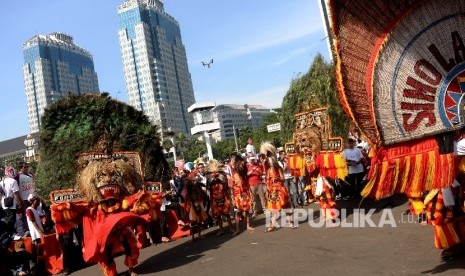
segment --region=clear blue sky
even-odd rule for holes
[[[208,0],[165,0],[165,11],[176,19],[180,24],[182,39],[186,49],[189,67],[192,78],[196,101],[214,101],[218,104],[260,104],[270,108],[279,107],[292,79],[300,72],[307,71],[315,55],[319,52],[329,61],[329,55],[317,0],[242,0],[230,1]],[[0,141],[24,135],[29,132],[22,72],[22,43],[37,34],[48,34],[52,32],[64,32],[74,36],[74,43],[87,50],[93,55],[94,63],[98,77],[100,90],[109,92],[113,97],[127,102],[117,33],[119,28],[116,8],[124,0],[76,0],[72,1],[54,0],[40,1],[17,0],[4,2],[0,14],[0,34],[2,38],[0,52],[0,89],[2,98],[0,122],[1,126]],[[215,63],[209,68],[203,67],[200,61],[209,61],[212,57]]]

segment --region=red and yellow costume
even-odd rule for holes
[[[214,218],[218,216],[225,215],[229,215],[229,213],[231,205],[230,201],[228,198],[228,194],[227,192],[228,188],[227,183],[225,183],[220,181],[216,181],[210,184],[211,205],[211,209],[212,217]]]
[[[186,183],[186,195],[187,211],[189,214],[189,218],[192,223],[201,223],[207,219],[207,215],[205,209],[203,205],[203,196],[200,188],[198,183],[194,182],[191,178]]]
[[[435,246],[439,249],[446,249],[458,243],[465,241],[465,223],[464,216],[456,216],[452,209],[448,209],[444,204],[443,193],[441,189],[433,189],[425,199],[425,204],[428,220],[434,227],[434,234]]]
[[[80,172],[78,190],[68,190],[52,192],[51,197],[53,203],[51,207],[53,219],[59,232],[66,231],[78,224],[83,223],[83,257],[86,262],[99,263],[102,267],[105,276],[117,276],[116,265],[113,259],[114,254],[124,251],[126,256],[124,262],[131,270],[138,263],[139,249],[146,240],[145,229],[146,225],[151,219],[156,217],[156,201],[149,192],[142,190],[141,182],[136,182],[134,177],[136,174],[131,164],[121,159],[109,158],[92,160]],[[66,196],[54,197],[54,193]],[[58,197],[62,201],[55,201]],[[68,198],[72,199],[66,202]],[[133,232],[137,232],[137,236]]]
[[[334,196],[334,190],[327,178],[323,177],[319,177],[311,180],[313,181],[312,191],[315,197],[319,204],[322,215],[326,217],[327,219],[331,219],[335,218],[336,211],[336,204]]]
[[[267,201],[267,209],[274,211],[279,211],[284,208],[284,209],[289,207],[289,195],[284,185],[284,178],[282,173],[281,173],[279,168],[274,167],[270,167],[266,172],[266,179]]]
[[[246,180],[242,177],[240,175],[237,171],[234,171],[231,177],[232,191],[232,192],[234,203],[236,207],[239,211],[243,211],[246,212],[250,210],[251,204],[250,188]]]
[[[149,210],[154,208],[147,193],[143,191],[139,191],[138,193],[128,197],[124,200],[116,203],[109,206],[105,203],[88,203],[82,202],[72,203],[68,202],[51,205],[52,219],[55,221],[57,232],[65,232],[78,224],[83,223],[83,257],[86,262],[94,263],[96,262],[101,265],[106,276],[110,276],[117,275],[116,266],[112,256],[116,253],[123,249],[126,256],[124,261],[125,265],[131,268],[137,265],[139,253],[138,241],[134,233],[135,226],[140,225],[145,225],[150,219]]]
[[[311,178],[312,184],[312,192],[316,200],[319,204],[322,215],[326,217],[326,219],[334,219],[335,217],[336,203],[334,193],[334,185],[333,187],[334,178],[344,179],[348,173],[346,164],[344,159],[340,153],[332,152],[321,152],[317,154],[312,154],[310,151],[309,154],[312,158],[308,158],[307,167],[309,174],[316,177]]]

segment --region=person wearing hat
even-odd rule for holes
[[[42,225],[39,213],[37,209],[40,204],[40,199],[37,195],[33,194],[28,195],[28,200],[31,205],[26,210],[27,222],[29,229],[32,241],[36,244],[40,243],[45,234],[44,233],[44,229]]]

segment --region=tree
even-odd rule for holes
[[[179,149],[179,150],[181,154],[183,160],[185,158],[184,154],[186,141],[186,138],[184,134],[185,133],[179,132],[176,138],[175,143],[175,148]]]
[[[196,137],[192,136],[188,138],[187,138],[185,142],[186,151],[184,153],[184,158],[186,162],[188,161],[192,161],[198,158],[200,153],[202,156],[207,151],[206,147],[205,142],[198,140]]]
[[[77,178],[76,171],[76,159],[79,154],[85,152],[111,148],[123,151],[140,151],[145,180],[169,181],[170,176],[169,166],[164,158],[157,129],[143,113],[124,103],[112,99],[106,93],[99,95],[69,96],[56,101],[45,110],[42,120],[40,131],[39,153],[40,159],[35,187],[42,198],[47,199],[52,190],[74,187]]]
[[[269,141],[270,142],[277,147],[285,145],[286,140],[284,140],[283,130],[278,131],[274,132],[268,132],[267,126],[271,124],[281,123],[281,116],[280,112],[273,112],[268,115],[264,117],[263,121],[259,128],[252,133],[252,137],[254,138],[254,145],[258,150],[261,143],[265,141]]]
[[[346,136],[349,125],[349,120],[340,103],[336,87],[335,72],[334,65],[325,62],[324,58],[319,53],[314,59],[308,72],[292,80],[290,87],[283,100],[282,107],[282,133],[285,140],[291,141],[293,132],[295,127],[295,114],[320,107],[327,106],[329,115],[331,120],[332,132],[334,136]]]

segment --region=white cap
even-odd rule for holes
[[[29,201],[33,200],[34,199],[38,197],[34,194],[30,194],[27,199]]]

